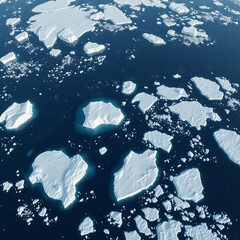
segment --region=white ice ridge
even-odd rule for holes
[[[173,138],[174,137],[167,134],[160,132],[156,130],[152,130],[154,131],[145,132],[143,140],[146,141],[150,142],[155,148],[160,148],[169,153],[172,147],[172,145],[171,141]]]
[[[218,77],[214,78],[216,79],[222,88],[223,89],[226,91],[234,93],[232,92],[236,92],[236,89],[232,87],[232,86],[229,80],[223,77]]]
[[[148,224],[146,220],[144,219],[139,215],[134,218],[134,219],[136,223],[136,225],[140,233],[144,234],[145,236],[149,236],[153,235],[153,234],[149,227],[148,228]]]
[[[202,106],[199,102],[195,101],[183,101],[181,102],[176,104],[169,107],[170,110],[174,113],[179,115],[179,117],[182,121],[186,121],[192,126],[197,128],[197,130],[201,130],[201,126],[206,126],[207,124],[207,119],[211,119],[213,121],[221,121],[221,119],[218,114],[213,112],[213,108],[206,107]]]
[[[112,23],[116,25],[120,25],[131,24],[132,22],[133,21],[124,14],[120,9],[115,6],[109,5],[103,5],[102,7],[104,10],[104,20],[108,20],[112,22]]]
[[[224,95],[222,91],[218,90],[220,89],[220,86],[216,83],[208,79],[206,79],[202,77],[192,77],[191,80],[199,90],[203,96],[207,97],[210,100],[222,100]]]
[[[184,3],[179,3],[171,2],[169,6],[170,9],[178,14],[187,14],[190,10],[186,7]]]
[[[152,95],[148,94],[144,92],[140,92],[142,93],[139,93],[133,98],[132,103],[136,103],[137,102],[139,103],[138,106],[140,110],[144,113],[150,109],[158,99],[158,98]]]
[[[122,89],[122,93],[125,94],[129,95],[133,93],[134,92],[136,88],[136,84],[134,82],[130,81],[125,81],[124,83],[123,81]]]
[[[80,235],[83,236],[87,235],[94,232],[95,231],[94,228],[94,224],[92,220],[90,219],[92,218],[86,217],[79,226],[78,230],[80,231]]]
[[[120,108],[115,107],[111,102],[95,101],[91,102],[87,105],[87,106],[83,108],[83,111],[85,116],[85,120],[83,124],[84,127],[92,129],[95,129],[100,126],[105,125],[119,125],[122,121],[124,118],[124,116]]]
[[[223,129],[217,130],[219,131],[214,132],[214,135],[215,139],[224,152],[225,152],[230,160],[239,165],[240,165],[240,135],[235,132],[235,131]]]
[[[92,42],[90,42],[90,41],[86,43],[83,48],[86,54],[91,55],[93,55],[101,53],[105,50],[105,46],[101,44],[99,44]]]
[[[29,19],[29,31],[33,32],[38,36],[39,40],[43,42],[47,48],[52,48],[58,38],[68,43],[72,43],[76,41],[85,33],[90,31],[94,31],[96,22],[89,19],[92,12],[92,10],[86,11],[78,6],[70,6],[71,0],[58,0],[56,1],[49,1],[45,3],[39,5],[32,10],[33,12],[38,13]]]
[[[17,58],[14,52],[11,52],[7,54],[0,58],[0,62],[5,65],[6,65],[16,60]]]
[[[159,224],[156,228],[157,234],[157,239],[160,240],[178,240],[178,233],[182,232],[181,231],[182,224],[178,221],[172,220],[167,221],[169,222],[164,222]]]
[[[204,188],[203,187],[199,170],[197,168],[194,168],[186,170],[177,176],[173,178],[173,182],[177,191],[178,197],[179,197],[184,200],[190,200],[196,202],[197,202],[204,198],[204,196],[202,193]]]
[[[140,154],[134,153],[136,152],[131,151],[124,160],[124,164],[120,170],[114,174],[114,194],[118,201],[126,198],[131,197],[137,194],[153,185],[157,177],[159,172],[157,167],[156,162],[157,151],[147,150]]]
[[[125,240],[141,240],[141,238],[137,232],[138,231],[133,231],[129,232],[124,232],[125,238]]]
[[[155,208],[145,207],[147,208],[142,209],[143,212],[145,216],[145,219],[151,222],[157,221],[159,218],[159,210]]]
[[[157,87],[157,94],[162,96],[163,97],[168,100],[177,100],[184,97],[185,98],[189,97],[188,96],[188,95],[184,89],[182,88],[168,87],[164,85],[160,85],[162,86]]]
[[[6,130],[7,129],[17,129],[30,119],[32,118],[33,114],[33,106],[31,102],[29,101],[27,101],[23,103],[17,103],[15,102],[2,113],[0,117],[0,123],[5,123]]]
[[[22,32],[15,36],[15,39],[20,43],[21,43],[27,40],[29,36],[28,37],[28,32],[24,31],[25,32]]]
[[[220,238],[218,238],[216,233],[213,233],[211,229],[209,229],[206,223],[202,223],[202,224],[195,226],[186,225],[185,228],[185,233],[187,237],[189,237],[194,240],[220,240]]]
[[[145,39],[151,43],[153,43],[153,44],[158,46],[163,45],[167,44],[166,43],[162,38],[152,34],[147,33],[143,33],[143,35],[142,35],[144,39]]]
[[[80,155],[76,155],[70,158],[65,154],[61,151],[46,151],[37,156],[32,165],[33,170],[29,178],[30,182],[33,184],[38,183],[42,184],[45,192],[49,197],[57,200],[61,200],[65,209],[76,199],[76,185],[85,175],[88,168],[87,164]]]

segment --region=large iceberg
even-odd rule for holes
[[[33,116],[33,106],[31,102],[29,101],[27,101],[23,103],[17,103],[15,102],[2,113],[0,117],[0,123],[1,123],[5,122],[5,127],[8,129],[16,129],[23,125],[26,122]]]
[[[70,158],[65,154],[61,151],[46,151],[37,156],[32,165],[33,170],[29,178],[30,182],[33,184],[38,183],[42,184],[45,192],[49,197],[57,200],[61,200],[64,207],[67,208],[76,198],[76,185],[85,175],[88,168],[87,164],[80,155],[76,155]]]
[[[114,174],[114,193],[118,201],[133,196],[150,187],[155,181],[157,177],[159,172],[157,167],[156,162],[157,151],[147,150],[141,154],[138,154],[132,151],[130,152],[124,160],[124,164],[120,170]]]

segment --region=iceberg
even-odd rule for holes
[[[94,43],[89,41],[89,42],[86,43],[83,48],[86,54],[89,55],[93,55],[101,53],[105,50],[105,46],[101,44]]]
[[[125,81],[124,83],[123,81],[122,89],[122,93],[128,95],[132,94],[135,90],[136,88],[136,84],[134,82],[130,81]]]
[[[124,160],[124,164],[120,170],[114,174],[114,193],[117,201],[134,196],[142,191],[147,189],[152,186],[155,181],[157,177],[159,172],[157,167],[156,162],[157,151],[147,150],[140,154],[134,153],[136,152],[131,151]]]
[[[221,119],[218,114],[214,113],[212,108],[202,106],[199,102],[195,101],[183,101],[181,102],[176,104],[169,107],[169,108],[173,113],[178,114],[180,118],[182,121],[186,121],[192,126],[197,128],[197,130],[201,130],[201,126],[206,126],[207,124],[207,119],[211,119],[213,121],[221,121]]]
[[[29,36],[28,34],[29,33],[25,31],[15,36],[15,39],[20,43],[21,43],[27,40]]]
[[[159,224],[156,228],[157,234],[157,239],[160,240],[177,240],[179,239],[177,235],[181,232],[182,224],[178,221],[172,220],[167,221],[169,222],[164,222]]]
[[[0,123],[5,123],[6,130],[7,129],[16,129],[23,125],[25,123],[30,119],[32,118],[33,114],[33,106],[31,102],[29,101],[27,101],[23,103],[17,103],[15,102],[2,113],[0,117]]]
[[[163,97],[168,100],[179,100],[181,98],[187,98],[188,96],[188,95],[184,89],[182,88],[168,87],[164,85],[160,85],[162,86],[157,87],[157,94]]]
[[[152,43],[157,46],[163,45],[167,44],[166,43],[162,38],[152,34],[146,33],[145,33],[142,35],[143,37],[144,38],[151,43]]]
[[[224,129],[221,129],[215,132],[214,133],[214,137],[220,147],[227,155],[230,160],[239,165],[240,165],[240,135],[233,131]]]
[[[94,228],[94,224],[92,220],[90,219],[92,218],[86,217],[79,226],[78,230],[80,231],[80,235],[83,236],[87,235],[94,232],[95,231]]]
[[[4,56],[0,58],[0,62],[5,65],[7,65],[12,62],[16,60],[17,58],[14,52],[11,52],[9,53]]]
[[[193,201],[197,203],[199,201],[204,198],[204,195],[202,194],[203,188],[204,190],[201,180],[201,178],[199,170],[197,168],[194,168],[186,170],[179,175],[173,178],[173,182],[177,191],[178,197],[179,197],[184,200],[189,200]]]
[[[61,53],[61,50],[59,49],[53,49],[49,52],[50,54],[50,55],[54,57],[58,57]]]
[[[85,175],[88,168],[87,164],[80,155],[76,155],[70,158],[65,154],[61,151],[46,151],[37,156],[32,165],[33,170],[29,178],[30,182],[33,184],[38,183],[42,183],[45,193],[51,198],[57,200],[61,200],[65,209],[76,199],[76,185]]]
[[[169,9],[173,11],[178,14],[185,14],[189,13],[190,10],[186,7],[184,3],[179,3],[171,2],[169,5]]]

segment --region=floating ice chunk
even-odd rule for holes
[[[214,137],[217,142],[222,149],[227,155],[230,160],[239,165],[240,165],[240,135],[233,131],[224,129],[217,130],[219,131],[214,132]]]
[[[32,165],[33,170],[29,178],[30,182],[33,184],[41,182],[45,192],[49,197],[57,200],[61,200],[64,207],[67,208],[76,198],[76,184],[85,176],[88,166],[80,155],[75,155],[74,157],[70,158],[65,154],[61,151],[47,151],[37,156]]]
[[[125,81],[124,83],[123,81],[122,89],[122,93],[125,94],[129,95],[133,93],[134,92],[136,88],[136,84],[134,82],[130,81]]]
[[[89,41],[90,42],[88,42],[84,45],[83,49],[87,55],[93,55],[101,53],[105,50],[105,46],[101,44],[94,43]]]
[[[200,91],[202,95],[206,96],[209,100],[222,100],[223,96],[224,96],[223,92],[222,92],[219,90],[220,86],[216,83],[210,80],[200,77],[192,77],[191,80],[199,90]]]
[[[21,181],[18,181],[15,185],[18,190],[24,189],[24,187],[25,181],[23,180],[19,180]]]
[[[108,5],[104,5],[103,7],[104,11],[104,20],[110,20],[113,24],[117,25],[121,25],[130,24],[132,23],[131,19],[126,16],[120,9],[115,6]]]
[[[177,235],[181,232],[181,229],[182,225],[179,221],[171,220],[167,221],[169,222],[164,222],[159,224],[156,228],[157,234],[157,239],[160,240],[177,240],[179,239]]]
[[[207,119],[211,119],[213,121],[221,121],[221,119],[218,114],[217,114],[213,112],[213,108],[210,108],[202,106],[199,102],[195,101],[183,101],[181,102],[176,104],[169,107],[169,108],[173,113],[178,114],[180,118],[182,121],[186,121],[192,126],[197,128],[197,130],[201,130],[201,126],[206,126],[207,124]]]
[[[137,6],[141,5],[142,1],[143,0],[114,0],[114,2],[120,5],[124,5]]]
[[[188,27],[184,26],[182,30],[182,33],[189,36],[194,37],[198,36],[198,32],[197,28],[196,28],[193,26]]]
[[[159,210],[155,208],[145,207],[147,208],[142,209],[143,212],[145,216],[145,219],[151,222],[157,221],[159,218]]]
[[[151,43],[153,43],[153,44],[158,46],[163,45],[167,44],[166,43],[162,38],[152,34],[146,33],[145,33],[142,35],[143,37],[144,38]]]
[[[3,186],[3,191],[8,192],[13,186],[13,184],[7,181],[2,184]]]
[[[44,206],[44,208],[42,208],[40,212],[37,214],[41,217],[45,217],[47,212],[47,210]]]
[[[222,3],[218,1],[214,0],[213,3],[215,6],[220,6],[220,7],[224,6],[223,3]]]
[[[168,87],[164,85],[162,85],[157,88],[157,94],[160,95],[169,100],[177,100],[183,97],[187,98],[188,96],[188,95],[184,89],[182,88]]]
[[[19,18],[9,18],[8,20],[7,18],[6,25],[9,26],[14,27],[15,26],[21,22],[21,19]]]
[[[148,226],[148,224],[146,220],[144,219],[139,215],[134,218],[134,219],[136,223],[136,225],[140,233],[144,234],[145,236],[149,236],[153,235],[153,234]]]
[[[95,231],[94,228],[94,224],[92,220],[90,219],[92,218],[86,217],[79,226],[78,230],[80,231],[80,235],[83,236],[87,235],[94,232]]]
[[[202,185],[200,173],[198,169],[196,168],[191,168],[193,169],[189,169],[183,172],[179,175],[173,178],[173,182],[177,191],[178,197],[179,197],[184,200],[191,200],[195,202],[197,202],[204,198],[204,196],[202,193],[203,189],[204,189]]]
[[[14,52],[11,52],[9,53],[4,56],[0,58],[0,62],[5,65],[7,65],[12,62],[16,60],[17,58]]]
[[[112,213],[111,211],[109,215],[111,219],[112,221],[113,219],[113,225],[116,225],[120,228],[121,227],[123,223],[122,218],[122,213],[120,212],[112,211]]]
[[[139,93],[133,98],[132,103],[139,102],[139,105],[138,106],[140,110],[144,113],[150,109],[158,99],[157,98],[157,97],[151,95],[143,92],[142,92],[140,93]]]
[[[20,43],[21,43],[27,40],[29,36],[28,34],[29,33],[25,31],[15,36],[15,39]]]
[[[15,102],[9,107],[4,111],[0,117],[0,123],[3,123],[4,121],[6,129],[17,129],[30,119],[32,118],[33,114],[33,106],[30,101],[26,101],[26,102],[20,104]]]
[[[180,74],[176,74],[172,76],[174,77],[172,78],[179,79],[182,77]]]
[[[220,238],[218,238],[216,233],[213,233],[211,229],[209,229],[206,223],[202,223],[201,225],[194,226],[186,225],[185,228],[185,234],[189,237],[194,240],[220,240]]]
[[[154,196],[157,198],[164,194],[164,192],[161,186],[159,185],[157,185],[154,189]]]
[[[103,155],[108,151],[106,147],[103,147],[99,149],[99,153],[102,155]]]
[[[137,232],[138,231],[133,231],[129,232],[124,232],[125,238],[125,240],[141,240],[141,238]]]
[[[171,141],[173,138],[173,137],[167,134],[160,132],[156,130],[153,131],[145,132],[143,140],[146,141],[150,142],[155,148],[160,148],[169,153],[172,147],[172,145]]]
[[[169,6],[170,9],[178,14],[185,14],[189,13],[190,10],[186,7],[184,3],[179,3],[171,2]]]
[[[90,17],[91,20],[98,21],[104,18],[104,13],[102,12],[99,12],[92,14]]]
[[[147,150],[141,154],[138,154],[132,151],[130,152],[124,160],[124,164],[120,170],[114,174],[114,193],[118,201],[133,196],[150,187],[155,181],[158,175],[158,170],[156,162],[157,151]]]
[[[225,78],[216,77],[215,79],[216,79],[222,88],[223,89],[226,91],[232,92],[232,93],[236,92],[236,89],[232,87],[232,86],[229,80]]]
[[[7,0],[0,0],[0,4],[7,2]]]
[[[187,22],[190,26],[196,26],[201,25],[204,23],[200,21],[195,19],[193,19]]]
[[[61,50],[59,49],[53,49],[49,52],[50,54],[50,55],[54,57],[58,57],[61,53]]]
[[[83,124],[84,127],[92,129],[95,129],[102,125],[119,125],[122,121],[124,118],[124,116],[120,108],[115,107],[111,102],[95,101],[91,102],[87,105],[87,106],[83,108],[83,111],[85,116],[85,120]]]

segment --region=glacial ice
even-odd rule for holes
[[[162,86],[157,87],[157,94],[162,96],[163,97],[168,100],[177,100],[181,98],[187,98],[188,96],[188,95],[184,89],[182,88],[168,87],[164,85],[160,85]]]
[[[94,43],[89,41],[89,42],[86,43],[83,48],[86,54],[89,55],[93,55],[101,53],[105,50],[105,46],[101,44]]]

